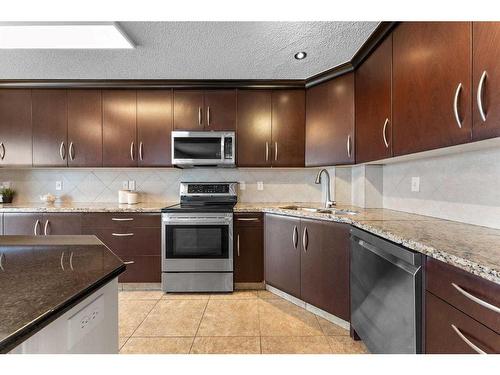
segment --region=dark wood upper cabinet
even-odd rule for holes
[[[355,158],[354,121],[354,73],[350,72],[307,90],[306,107],[306,166],[328,166],[354,163]]]
[[[137,166],[137,150],[138,148],[136,136],[136,90],[102,90],[103,114],[103,166],[110,167],[130,167]]]
[[[404,22],[397,27],[393,34],[393,152],[395,156],[464,143],[471,140],[471,22]]]
[[[272,93],[270,90],[238,90],[237,108],[237,151],[238,157],[237,164],[241,167],[260,167],[271,166],[271,149]]]
[[[356,163],[360,163],[388,158],[392,156],[392,98],[391,94],[392,86],[392,36],[388,36],[373,52],[361,66],[355,71],[355,101]]]
[[[234,219],[234,282],[239,283],[261,283],[264,279],[264,261],[263,238],[263,217],[261,213],[236,213]]]
[[[32,166],[32,130],[31,107],[31,90],[11,89],[2,89],[0,92],[0,166]]]
[[[54,89],[42,90],[37,89],[32,91],[32,111],[33,133],[33,166],[66,166],[68,157],[67,128],[67,90]]]
[[[174,130],[204,131],[204,128],[206,119],[204,111],[204,92],[201,90],[174,90],[174,103],[173,107],[174,113],[173,119],[174,125]]]
[[[474,140],[478,140],[500,136],[500,67],[499,63],[500,59],[500,22],[473,22],[473,117],[472,134]]]
[[[73,167],[97,167],[102,166],[102,99],[100,90],[68,90],[67,94],[68,106],[68,166]]]
[[[272,94],[272,165],[278,167],[304,167],[305,147],[305,94],[304,90],[275,90]]]
[[[204,93],[204,106],[205,120],[204,129],[206,130],[223,131],[235,131],[236,127],[236,90],[206,90]]]
[[[301,227],[302,233],[300,237],[303,241],[301,259],[301,299],[346,321],[350,320],[349,268],[349,253],[350,249],[349,234],[349,225],[315,220],[301,219]]]
[[[172,120],[172,90],[139,90],[137,93],[137,130],[138,152],[138,166],[171,166],[171,142]]]

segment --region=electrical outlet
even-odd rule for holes
[[[257,190],[259,191],[263,191],[264,189],[264,185],[262,181],[258,181],[257,184]]]
[[[244,190],[246,190],[246,182],[244,181],[240,181],[239,184],[239,189],[243,191]]]
[[[420,177],[412,177],[411,180],[411,191],[414,192],[419,192],[420,190]]]
[[[70,348],[75,345],[102,322],[104,318],[104,298],[103,294],[72,316],[68,319],[69,331],[68,343]]]
[[[128,190],[133,191],[135,191],[136,187],[136,185],[135,180],[129,180],[128,183]]]
[[[55,185],[55,189],[58,191],[62,190],[62,181],[56,181]]]
[[[123,180],[125,181],[122,181],[122,189],[124,190],[128,190],[129,188],[129,182],[127,180]]]

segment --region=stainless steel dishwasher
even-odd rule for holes
[[[372,353],[422,353],[422,347],[422,255],[356,228],[351,228],[351,264],[350,277],[351,299],[351,326]]]

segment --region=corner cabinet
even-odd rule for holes
[[[305,166],[328,166],[355,163],[354,94],[354,73],[348,73],[308,89],[306,96],[306,119]]]

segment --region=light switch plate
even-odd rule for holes
[[[136,187],[136,183],[135,180],[129,180],[128,183],[128,190],[133,191],[135,191]]]
[[[411,191],[414,192],[419,192],[420,190],[420,177],[412,177],[411,180]]]
[[[257,190],[259,191],[263,191],[264,189],[264,185],[262,181],[258,181],[257,184]]]
[[[55,189],[58,191],[62,190],[62,181],[56,181],[55,185]]]
[[[246,182],[244,181],[240,181],[239,184],[239,189],[243,191],[244,190],[246,190]]]

